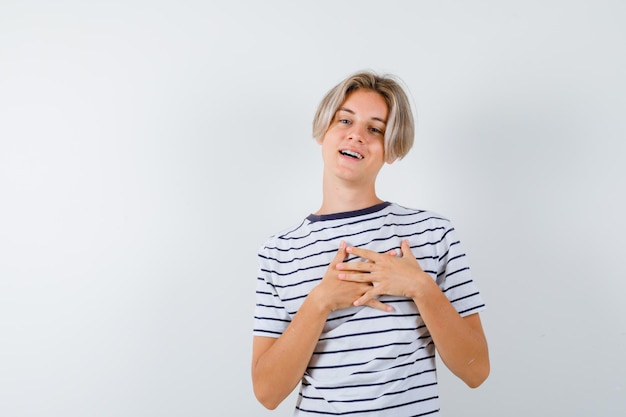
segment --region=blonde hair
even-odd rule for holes
[[[337,110],[345,101],[348,95],[355,90],[360,89],[370,90],[379,93],[386,101],[389,112],[384,138],[385,161],[390,162],[404,158],[414,144],[414,118],[408,98],[397,77],[388,74],[380,75],[370,71],[364,71],[353,74],[328,91],[318,106],[312,125],[313,136],[317,141],[321,142],[332,121]]]

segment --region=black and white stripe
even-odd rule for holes
[[[480,312],[486,307],[471,277],[467,259],[450,221],[431,212],[406,208],[392,203],[383,203],[368,209],[332,215],[309,216],[299,225],[269,239],[259,251],[259,271],[257,283],[254,335],[279,338],[308,294],[321,280],[341,241],[345,241],[348,245],[362,247],[382,253],[399,248],[401,241],[408,238],[412,250],[424,271],[430,274],[461,316]],[[328,319],[303,379],[295,415],[405,416],[436,415],[439,409],[434,344],[413,301],[409,299],[385,296],[381,300],[394,306],[394,312],[387,313],[367,307],[354,307],[333,312]]]

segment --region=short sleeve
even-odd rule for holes
[[[284,331],[292,319],[285,309],[273,283],[273,279],[272,258],[266,248],[262,247],[258,252],[259,268],[257,276],[256,292],[255,295],[256,301],[254,313],[254,323],[253,334],[256,336],[261,336],[278,338]]]
[[[441,289],[454,307],[461,316],[467,316],[485,310],[486,307],[478,288],[472,277],[467,256],[463,249],[455,229],[450,222],[444,230],[442,238],[440,241],[438,267],[437,282]]]

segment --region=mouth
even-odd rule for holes
[[[342,149],[344,150],[342,150],[339,151],[340,154],[345,156],[359,160],[361,160],[365,157],[359,153],[355,151]]]

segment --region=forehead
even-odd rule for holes
[[[361,89],[356,89],[348,94],[342,104],[336,111],[346,111],[352,113],[358,114],[364,117],[379,119],[383,121],[386,121],[388,114],[388,107],[385,98],[379,93],[371,90]]]

